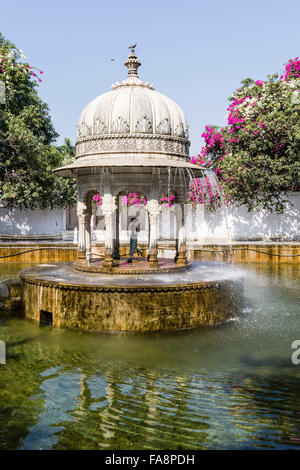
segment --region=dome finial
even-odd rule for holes
[[[141,64],[137,58],[135,54],[135,48],[137,44],[136,41],[133,45],[129,46],[129,49],[131,49],[131,54],[129,55],[127,60],[124,65],[128,68],[128,77],[138,77],[138,72],[137,74],[138,69]]]

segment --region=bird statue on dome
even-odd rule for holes
[[[129,49],[131,49],[131,53],[134,54],[135,52],[135,48],[137,44],[137,42],[133,43],[135,44],[129,46]]]

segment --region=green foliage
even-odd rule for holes
[[[0,105],[0,202],[9,208],[16,207],[24,209],[64,207],[75,204],[76,198],[76,189],[74,180],[70,179],[58,178],[51,172],[53,168],[63,165],[66,160],[70,161],[75,152],[67,138],[69,148],[64,146],[57,148],[53,144],[58,135],[52,125],[48,106],[39,97],[36,89],[42,71],[36,71],[26,63],[20,61],[25,55],[0,34],[0,80],[5,83],[6,97],[6,104]]]
[[[281,77],[274,75],[269,76],[265,82],[249,78],[242,81],[241,86],[229,99],[230,103],[228,110],[228,125],[222,129],[214,126],[207,126],[203,136],[206,144],[196,160],[195,156],[193,161],[214,170],[218,177],[223,188],[226,202],[246,205],[250,211],[257,207],[262,207],[270,211],[282,212],[287,202],[289,192],[299,190],[300,183],[300,80],[297,69],[298,58],[289,62],[294,68],[289,65],[289,74]]]

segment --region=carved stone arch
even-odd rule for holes
[[[139,213],[141,217],[141,224],[140,229],[145,230],[147,222],[146,221],[147,216],[145,206],[137,207],[132,207],[128,208],[122,205],[122,197],[129,193],[136,192],[134,193],[146,195],[145,196],[148,202],[150,199],[150,194],[148,190],[147,191],[143,190],[142,186],[133,183],[132,185],[128,186],[128,184],[123,186],[119,187],[118,192],[116,195],[116,203],[118,207],[116,213],[117,216],[116,221],[116,228],[118,227],[118,223],[120,223],[120,231],[127,230],[131,217],[135,217],[135,213]],[[117,229],[117,235],[119,235]]]
[[[83,202],[86,207],[86,211],[91,214],[93,206],[92,205],[92,199],[94,195],[99,193],[99,190],[95,189],[97,188],[90,188],[86,189],[83,196]]]
[[[120,259],[120,232],[128,229],[129,224],[131,217],[135,214],[129,215],[131,208],[127,208],[122,205],[122,197],[129,193],[134,192],[138,194],[146,194],[139,185],[132,184],[132,186],[124,185],[119,185],[118,190],[114,193],[116,206],[114,230],[115,230],[114,244],[113,257],[115,259]],[[142,214],[142,229],[144,228],[145,222],[145,214]],[[144,207],[142,207],[136,209],[138,213]]]
[[[175,196],[175,201],[179,201],[180,199],[180,192],[176,189],[172,189],[172,194],[176,195]]]
[[[150,193],[147,189],[146,191],[138,184],[133,183],[132,185],[128,186],[128,182],[127,184],[123,186],[124,185],[119,184],[117,191],[113,194],[116,198],[116,199],[123,195],[125,196],[126,194],[135,192],[136,193],[145,195],[147,200],[151,199],[150,198]]]
[[[178,200],[180,195],[180,186],[178,186],[178,168],[169,167],[165,167],[160,169],[160,173],[158,173],[158,178],[160,179],[159,188],[159,195],[158,193],[159,198],[164,194],[168,194],[169,192],[169,195],[174,194],[176,198],[176,200]]]

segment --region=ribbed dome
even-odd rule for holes
[[[140,64],[133,51],[124,64],[129,68],[127,79],[122,82],[112,85],[112,90],[96,98],[86,106],[80,116],[78,126],[78,138],[76,146],[76,154],[78,159],[86,156],[126,154],[160,154],[174,158],[187,159],[189,154],[188,127],[183,111],[173,100],[154,90],[154,86],[148,82],[144,83],[138,78],[137,71]]]
[[[108,135],[124,133],[137,134],[149,134],[170,135],[179,137],[188,138],[188,131],[185,117],[179,106],[169,98],[160,93],[153,90],[146,84],[130,84],[118,85],[111,91],[99,96],[86,106],[80,116],[78,127],[78,133],[80,137],[91,135]]]

